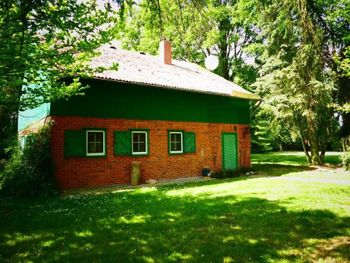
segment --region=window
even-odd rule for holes
[[[181,132],[169,132],[169,137],[170,153],[183,153],[183,133]]]
[[[169,154],[180,154],[195,153],[196,151],[196,137],[194,132],[180,131],[176,131],[172,130],[174,131],[168,131],[168,144]]]
[[[105,131],[99,130],[87,130],[86,133],[86,155],[89,156],[104,156],[105,154]]]
[[[137,155],[148,154],[148,150],[147,133],[146,131],[132,131],[132,154]]]

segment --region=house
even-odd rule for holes
[[[85,96],[73,96],[68,100],[55,101],[20,114],[19,127],[20,136],[30,133],[47,120],[51,120],[53,124],[51,133],[52,149],[56,175],[61,189],[117,184],[130,184],[131,161],[140,161],[141,180],[198,176],[206,166],[214,170],[225,169],[236,169],[240,167],[250,167],[250,134],[249,125],[250,117],[249,102],[259,97],[199,66],[188,62],[173,60],[171,56],[171,44],[163,40],[160,44],[160,56],[154,56],[123,50],[116,46],[106,45],[101,48],[101,55],[93,59],[92,66],[101,66],[108,67],[118,62],[118,70],[107,70],[82,81],[90,86],[85,91]]]

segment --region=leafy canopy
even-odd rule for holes
[[[94,54],[93,50],[109,38],[109,28],[106,23],[112,23],[108,5],[103,9],[97,5],[96,1],[91,0],[85,1],[64,0],[38,1],[33,0],[27,1],[4,0],[0,3],[0,76],[1,104],[9,104],[21,108],[33,107],[41,103],[73,94],[81,87],[77,77],[73,83],[67,84],[62,81],[63,77],[88,74],[92,71],[84,63]]]

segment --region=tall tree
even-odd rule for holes
[[[93,0],[84,1],[66,0],[5,0],[0,3],[0,118],[0,138],[7,138],[16,133],[17,123],[17,114],[19,110],[34,107],[38,104],[77,93],[81,87],[77,73],[81,75],[88,74],[92,72],[85,62],[94,54],[93,50],[109,38],[109,28],[106,23],[113,23],[110,5],[104,7],[98,6],[97,2]],[[68,84],[62,80],[67,76],[75,76],[74,81]],[[6,143],[1,143],[0,148],[4,147]]]
[[[285,0],[281,1],[271,1],[270,5],[263,6],[262,19],[260,23],[266,37],[265,63],[261,70],[262,77],[255,83],[261,93],[265,95],[267,103],[274,107],[276,115],[275,116],[288,125],[294,132],[298,134],[308,160],[311,164],[322,164],[327,144],[331,134],[333,125],[332,118],[333,113],[329,106],[332,102],[333,83],[331,74],[327,74],[322,50],[323,44],[323,32],[316,24],[312,17],[307,1],[303,0],[294,1]]]

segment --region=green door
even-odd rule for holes
[[[237,159],[238,161],[237,154],[237,134],[235,133],[223,133],[222,136],[222,153],[223,169],[226,170],[236,170],[237,168]]]

